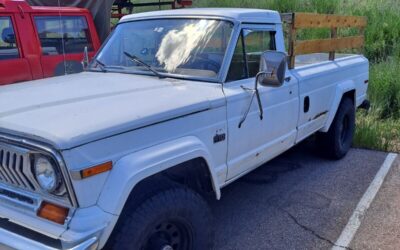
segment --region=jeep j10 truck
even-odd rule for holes
[[[2,246],[20,249],[155,249],[163,250],[212,249],[212,217],[206,202],[210,196],[220,200],[223,187],[314,134],[326,155],[336,159],[343,158],[351,146],[355,125],[355,109],[366,103],[369,63],[362,55],[336,54],[339,49],[347,51],[363,46],[363,36],[337,37],[337,29],[352,27],[363,29],[366,24],[365,18],[298,13],[282,16],[275,11],[246,9],[184,9],[137,14],[123,17],[85,72],[2,87],[0,91],[0,237]],[[330,39],[300,41],[296,33],[298,29],[327,27],[333,31]],[[289,30],[288,49],[286,53],[282,20],[286,21]]]
[[[83,70],[81,62],[83,57],[84,48],[87,47],[89,56],[93,56],[100,46],[100,42],[94,24],[92,16],[87,9],[67,7],[45,7],[31,6],[23,0],[0,0],[0,86],[13,83],[44,78],[54,76],[81,72]]]

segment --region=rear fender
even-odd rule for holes
[[[348,80],[338,84],[336,88],[334,97],[327,120],[324,127],[319,131],[323,132],[327,132],[329,129],[333,121],[340,104],[343,96],[345,93],[356,89],[356,87],[355,82],[351,80]]]

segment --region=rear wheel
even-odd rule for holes
[[[330,128],[327,133],[319,133],[317,136],[318,143],[323,154],[328,157],[334,159],[341,159],[346,155],[350,148],[352,144],[355,128],[355,108],[352,100],[348,98],[344,98],[341,103],[339,107],[335,117],[332,123]]]
[[[112,246],[108,246],[113,249],[131,250],[135,249],[146,250],[194,250],[211,249],[213,241],[212,232],[212,218],[210,210],[207,204],[200,195],[189,189],[178,187],[160,192],[144,201],[135,211],[128,212],[126,216],[116,230],[115,237],[112,241]]]

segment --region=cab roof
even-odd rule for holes
[[[31,6],[24,0],[0,0],[0,11],[5,12],[3,11],[10,12],[24,12],[29,13],[33,12],[42,13],[55,13],[72,12],[77,13],[82,12],[86,13],[90,12],[86,9],[74,7],[69,7],[47,6]]]
[[[226,19],[236,20],[243,23],[281,23],[281,19],[280,15],[277,11],[256,9],[236,8],[183,8],[185,9],[180,9],[157,11],[147,12],[129,15],[122,18],[120,22],[124,22],[143,19],[149,19],[158,18],[186,16],[207,17],[216,17]]]

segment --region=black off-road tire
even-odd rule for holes
[[[352,100],[348,98],[344,98],[341,102],[334,119],[331,125],[329,130],[325,133],[317,133],[317,140],[319,149],[323,155],[329,158],[338,160],[344,157],[348,152],[352,144],[355,128],[355,108],[354,104]]]
[[[182,187],[173,187],[173,188],[162,191],[148,198],[139,206],[133,211],[129,211],[115,229],[114,236],[107,245],[105,249],[126,250],[160,250],[164,249],[183,250],[197,250],[212,249],[213,243],[213,232],[212,215],[209,206],[201,196],[192,190]],[[165,247],[170,246],[171,248]]]

